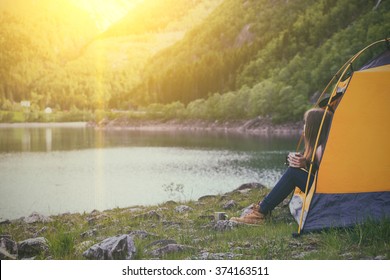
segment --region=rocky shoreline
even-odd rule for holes
[[[266,195],[270,190],[258,183],[249,183],[225,194],[204,196],[195,201],[176,202],[169,201],[160,205],[119,208],[102,211],[95,210],[89,213],[62,214],[48,217],[35,213],[27,217],[0,223],[0,259],[17,260],[84,260],[88,259],[99,260],[220,260],[279,259],[287,260],[306,259],[343,259],[386,260],[390,258],[387,226],[386,221],[372,229],[372,225],[350,230],[322,232],[304,235],[296,239],[291,235],[298,229],[290,213],[287,199],[273,211],[272,215],[260,226],[249,226],[230,221],[229,217],[237,216],[246,212],[252,203]],[[227,215],[220,219],[219,212],[223,212]]]
[[[147,121],[143,121],[133,120],[125,118],[121,118],[113,120],[103,120],[98,123],[94,122],[87,123],[87,125],[98,129],[113,130],[133,130],[156,131],[189,131],[196,132],[200,131],[213,132],[238,133],[242,134],[259,135],[296,135],[302,133],[303,121],[280,124],[272,123],[271,119],[258,117],[250,120],[222,121],[190,120],[169,120],[165,121],[161,120]]]
[[[183,229],[188,226],[193,227],[195,220],[183,218],[195,213],[197,220],[201,221],[201,228],[207,228],[217,232],[223,232],[239,227],[238,223],[227,220],[216,220],[213,212],[207,213],[198,210],[206,203],[219,201],[214,207],[227,211],[233,209],[237,209],[238,205],[235,200],[230,199],[234,195],[238,196],[245,195],[252,191],[265,192],[269,191],[266,187],[257,183],[249,183],[241,186],[233,191],[220,196],[210,195],[199,198],[196,202],[192,202],[187,205],[172,201],[151,208],[142,206],[101,211],[94,210],[90,213],[78,214],[64,214],[52,216],[47,216],[34,212],[30,216],[12,220],[8,220],[0,222],[0,259],[16,260],[49,259],[59,259],[54,253],[57,240],[69,242],[67,235],[72,235],[73,241],[78,238],[79,242],[73,244],[72,248],[68,248],[69,252],[73,251],[73,259],[116,260],[124,259],[129,260],[139,258],[139,249],[143,249],[142,254],[149,259],[162,259],[171,254],[179,253],[190,254],[190,259],[217,259],[233,258],[236,254],[228,253],[213,254],[205,250],[200,250],[195,245],[183,244],[173,236],[164,236],[163,232],[173,230],[183,234]],[[119,219],[125,218],[138,224],[137,229],[129,226],[122,227],[117,225]],[[60,223],[71,226],[70,228],[83,228],[73,235],[69,230],[63,234],[62,229],[55,227]],[[115,228],[115,235],[107,234],[104,227]],[[159,223],[163,230],[155,232]],[[16,228],[23,232],[11,232]]]

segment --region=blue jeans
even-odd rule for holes
[[[260,212],[264,214],[268,214],[290,194],[297,186],[301,191],[305,192],[306,185],[308,176],[308,172],[306,172],[298,168],[288,167],[288,168],[274,187],[271,191],[263,200],[260,204]],[[310,188],[313,182],[314,177],[312,174],[310,177],[309,188]]]

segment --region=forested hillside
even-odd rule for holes
[[[36,87],[41,79],[45,79],[44,75],[53,71],[60,71],[59,67],[73,56],[94,36],[98,34],[98,30],[86,13],[77,9],[65,0],[54,1],[48,0],[31,1],[19,0],[1,0],[0,5],[0,80],[0,98],[3,108],[10,101],[17,102],[23,99],[31,99],[33,94],[37,94]],[[47,98],[51,94],[47,91],[39,93],[40,98]]]
[[[207,15],[210,8],[212,9],[223,1],[221,0],[191,0],[187,1],[167,0],[148,0],[139,4],[135,13],[132,11],[118,22],[112,25],[107,31],[103,33],[101,37],[114,37],[155,32],[183,31],[193,27],[194,23],[199,23],[199,18],[203,19],[204,15]]]
[[[278,120],[299,118],[307,107],[309,99],[316,91],[320,91],[326,83],[344,62],[356,52],[371,42],[386,37],[390,30],[390,1],[383,1],[375,8],[377,1],[353,0],[300,0],[292,1],[276,0],[272,1],[266,0],[240,1],[226,0],[203,24],[189,32],[185,38],[174,46],[161,52],[152,59],[143,74],[143,81],[137,90],[137,96],[142,96],[146,103],[153,102],[169,103],[178,100],[186,104],[194,99],[198,99],[187,107],[190,114],[196,116],[246,118],[269,115]]]
[[[136,105],[133,99],[124,99],[140,81],[140,74],[146,61],[154,54],[181,39],[187,30],[199,24],[222,0],[181,1],[179,6],[174,1],[146,0],[125,0],[130,4],[134,4],[124,19],[109,29],[102,32],[98,27],[101,21],[94,21],[94,16],[85,12],[81,7],[84,1],[64,0],[55,1],[47,0],[5,0],[0,3],[0,48],[2,52],[0,58],[0,110],[20,110],[19,102],[23,100],[31,101],[33,110],[42,110],[48,106],[58,110],[107,110],[111,108],[125,108]],[[155,30],[142,22],[136,28],[137,32],[131,32],[132,28],[125,28],[125,33],[119,35],[112,31],[120,27],[123,22],[128,23],[131,18],[138,20],[144,18],[166,28]],[[157,17],[149,18],[149,15],[165,15]],[[174,12],[165,13],[175,7]]]
[[[103,31],[100,24],[112,21],[115,15],[112,11],[97,23],[96,17],[82,8],[80,2],[69,0],[1,0],[0,8],[0,111],[18,111],[22,100],[31,101],[31,110],[40,111],[49,106],[57,111],[108,111],[112,109],[129,110],[139,112],[152,112],[155,117],[223,119],[252,118],[258,116],[268,116],[277,121],[295,120],[301,117],[303,111],[309,106],[311,97],[322,88],[342,64],[356,52],[371,42],[384,38],[390,34],[390,1],[366,0],[195,0],[188,1],[160,0],[125,0],[119,11],[124,17]]]

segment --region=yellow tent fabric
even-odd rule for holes
[[[346,92],[334,115],[331,129],[318,176],[316,193],[346,193],[390,191],[390,142],[390,66],[388,65],[354,73]]]
[[[334,111],[334,115],[320,166],[316,175],[316,179],[307,195],[296,191],[293,196],[290,203],[290,211],[299,225],[298,233],[315,231],[327,228],[348,227],[370,220],[378,221],[384,218],[390,218],[390,93],[390,37],[373,43],[359,52],[344,64],[329,83],[320,98],[324,95],[334,79],[338,79],[330,97],[323,99],[316,105]],[[353,72],[351,77],[347,73],[353,69],[353,64],[358,57],[369,48],[384,43],[387,48],[379,55],[363,66],[360,71]]]

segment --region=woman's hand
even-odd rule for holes
[[[303,156],[302,154],[298,153],[289,153],[287,160],[290,167],[299,168],[305,168],[306,166],[306,160]]]

